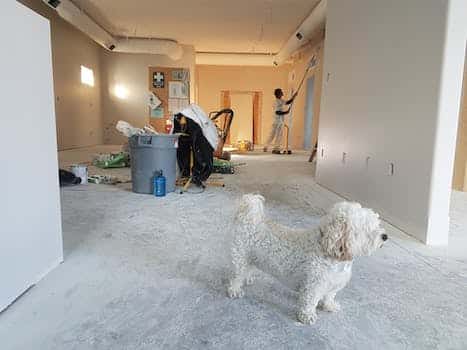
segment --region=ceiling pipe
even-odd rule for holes
[[[273,65],[273,60],[274,56],[269,54],[227,53],[198,52],[196,54],[196,65],[214,65],[237,66],[269,66]]]
[[[125,38],[115,37],[109,33],[84,12],[75,5],[69,0],[41,0],[50,7],[56,10],[57,14],[62,18],[80,30],[101,46],[110,51],[129,53],[141,53],[165,55],[174,60],[179,60],[183,54],[183,47],[174,40],[164,39]]]
[[[321,0],[321,2],[314,7],[310,14],[293,33],[278,53],[274,56],[273,63],[275,65],[280,65],[286,62],[292,54],[298,50],[310,40],[317,31],[324,29],[326,21],[327,0]]]
[[[135,38],[121,38],[117,40],[115,46],[114,51],[118,52],[135,53],[160,54],[165,54],[173,60],[179,60],[183,55],[183,50],[182,46],[175,41],[167,39],[157,39]]]

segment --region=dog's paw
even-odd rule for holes
[[[231,298],[242,298],[244,295],[244,293],[242,289],[240,288],[229,287],[227,291],[228,296]]]
[[[322,302],[319,303],[319,307],[324,311],[331,312],[337,312],[341,310],[341,307],[339,303],[334,300],[330,301]]]
[[[315,323],[317,319],[317,315],[316,312],[308,313],[305,312],[301,310],[297,312],[297,320],[304,324],[310,324],[310,325]]]

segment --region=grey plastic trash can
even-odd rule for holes
[[[178,141],[178,135],[159,134],[161,135],[135,135],[129,138],[131,165],[132,189],[134,193],[140,193],[153,194],[153,180],[156,172],[162,170],[163,174],[166,178],[166,193],[175,191],[176,173],[176,165]]]

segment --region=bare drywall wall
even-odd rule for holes
[[[265,142],[272,125],[273,105],[274,97],[273,93],[275,88],[280,87],[287,91],[287,83],[288,67],[284,66],[279,68],[269,67],[233,66],[217,66],[199,65],[196,67],[197,79],[197,94],[198,102],[203,109],[207,111],[213,111],[218,110],[221,106],[221,91],[239,91],[250,92],[255,91],[262,92],[263,99],[260,114],[261,142]],[[302,141],[294,133],[292,136],[292,147],[301,147]]]
[[[0,95],[2,99],[0,118],[2,125],[2,136],[0,140],[2,167],[0,174],[0,301],[0,310],[5,308],[27,289],[34,284],[63,260],[62,245],[56,133],[55,124],[50,33],[48,21],[15,1],[1,1],[0,6],[1,19],[0,30],[4,33],[14,33],[14,35],[5,35],[2,41],[2,49],[5,54],[0,55],[1,78],[0,83]],[[25,86],[31,86],[32,91],[25,90]]]
[[[55,104],[57,123],[58,148],[61,150],[99,144],[103,143],[103,126],[101,110],[100,65],[100,47],[84,34],[57,16],[55,12],[49,8],[40,0],[19,0],[25,5],[50,20],[51,26]],[[81,64],[93,70],[95,81],[94,87],[81,84]],[[31,63],[35,54],[30,52]],[[36,90],[33,86],[26,87],[26,89]]]
[[[295,55],[293,63],[290,69],[288,85],[290,90],[296,91],[309,65],[311,58],[315,55],[318,60],[317,66],[309,71],[306,76],[303,84],[297,96],[292,109],[293,127],[292,132],[296,141],[302,144],[295,146],[301,148],[303,145],[303,140],[305,133],[305,120],[307,89],[306,80],[313,76],[315,77],[313,97],[313,105],[312,136],[311,144],[313,148],[318,138],[318,133],[322,88],[323,68],[324,40],[320,33],[319,36],[313,39],[307,47]]]
[[[350,2],[330,0],[328,4],[324,74],[329,76],[323,87],[319,134],[320,146],[317,173],[319,183],[349,198],[363,202],[380,212],[392,223],[425,242],[431,244],[447,244],[449,220],[448,213],[456,134],[464,64],[467,21],[461,17],[467,12],[467,3],[463,0],[393,0],[355,0]]]
[[[190,98],[193,103],[194,99],[195,69],[195,53],[192,46],[183,46],[183,57],[179,60],[175,61],[163,55],[133,54],[109,52],[102,50],[101,55],[101,73],[102,85],[104,132],[104,142],[107,144],[120,144],[126,140],[115,130],[115,126],[118,120],[123,120],[140,127],[144,126],[149,120],[149,113],[147,104],[148,84],[148,67],[178,67],[190,69]],[[122,90],[124,94],[117,93]]]
[[[460,111],[460,115],[459,120],[457,137],[456,154],[454,171],[453,180],[453,188],[460,191],[467,191],[467,144],[467,63],[464,70],[464,78],[462,100]]]

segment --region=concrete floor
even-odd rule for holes
[[[269,214],[286,224],[302,227],[316,224],[318,218],[338,197],[318,186],[312,179],[312,169],[305,154],[278,156],[253,154],[234,159],[247,163],[236,175],[224,177],[228,185],[225,189],[211,188],[201,194],[171,194],[163,199],[130,193],[128,186],[89,185],[63,189],[62,197],[65,261],[0,316],[1,349],[337,349],[467,349],[467,195],[459,192],[453,195],[451,246],[443,249],[426,247],[389,227],[391,239],[376,255],[356,260],[352,282],[337,296],[344,310],[337,314],[320,313],[317,325],[303,326],[294,319],[296,295],[268,276],[258,273],[258,281],[247,289],[246,298],[232,301],[225,296],[225,279],[228,267],[228,242],[230,221],[236,199],[244,192],[258,191],[266,196]]]

